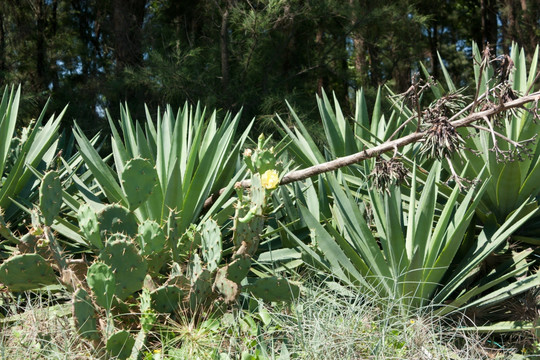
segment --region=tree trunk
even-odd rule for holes
[[[5,81],[5,74],[7,70],[6,67],[6,54],[5,56],[6,48],[6,37],[4,23],[4,15],[1,11],[0,14],[0,83],[4,83]]]
[[[537,45],[540,41],[537,30],[538,26],[538,19],[540,16],[540,5],[536,4],[536,16],[534,10],[534,2],[532,6],[528,6],[526,0],[520,0],[522,19],[523,28],[525,36],[521,36],[520,44],[525,47],[526,53],[529,58],[532,58],[532,54],[533,54]]]
[[[497,44],[497,32],[498,28],[497,21],[497,12],[495,0],[480,0],[481,12],[481,23],[482,41],[484,45],[488,43],[494,46],[498,45]]]
[[[113,24],[115,49],[114,54],[116,62],[116,67],[117,71],[121,71],[127,66],[140,66],[143,60],[142,55],[142,28],[145,12],[146,4],[147,0],[113,0]]]
[[[323,49],[323,42],[322,44],[323,36],[323,30],[321,25],[319,23],[319,27],[317,29],[315,43],[318,55],[322,55],[324,50]],[[317,71],[317,93],[322,96],[322,91],[324,87],[324,80],[321,67]],[[317,65],[321,66],[324,61],[324,59],[319,58],[319,64]]]
[[[37,36],[36,43],[36,63],[37,85],[40,92],[47,86],[46,75],[46,41],[45,37],[47,22],[44,0],[38,0],[37,12],[36,17],[36,22],[37,26],[36,31]]]
[[[230,1],[227,1],[225,9],[222,15],[221,27],[220,32],[220,40],[221,62],[221,72],[222,78],[221,80],[223,93],[227,98],[227,91],[229,87],[230,76],[229,69],[229,33],[228,35],[229,29],[228,25],[230,12],[229,14]]]
[[[438,31],[437,24],[434,24],[431,28],[429,32],[430,55],[431,67],[431,75],[436,79],[440,78],[438,73],[439,71],[437,52],[438,50]]]
[[[351,7],[351,25],[353,28],[351,35],[353,46],[353,55],[355,71],[355,76],[357,80],[359,87],[367,85],[368,77],[368,65],[366,59],[367,57],[365,43],[365,39],[361,31],[360,31],[358,22],[359,20],[359,16],[358,11],[359,7],[356,0],[348,0]]]

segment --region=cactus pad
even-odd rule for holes
[[[203,270],[202,263],[200,258],[196,252],[195,254],[193,254],[190,261],[188,265],[188,276],[189,276],[191,280],[191,284],[193,285],[197,279],[201,274]]]
[[[107,243],[105,247],[102,251],[99,258],[111,268],[116,280],[116,288],[115,295],[122,300],[127,298],[128,296],[141,289],[147,272],[147,264],[139,253],[135,245],[127,240],[116,240]]]
[[[202,225],[201,234],[202,255],[207,265],[207,269],[212,272],[212,271],[216,270],[221,260],[222,250],[222,246],[221,233],[218,224],[213,220],[208,220]]]
[[[252,177],[252,185],[250,189],[251,193],[250,195],[251,201],[250,208],[256,208],[257,210],[256,214],[262,216],[265,205],[266,197],[266,193],[265,189],[262,184],[260,175],[255,173]]]
[[[299,287],[288,282],[285,278],[271,277],[258,279],[255,283],[245,287],[255,296],[262,299],[262,300],[270,302],[275,301],[290,301],[299,296]]]
[[[127,209],[122,206],[117,204],[107,205],[103,210],[98,213],[98,219],[100,232],[102,238],[106,238],[111,235],[117,233],[121,233],[133,238],[137,234],[138,228],[137,219],[135,215]]]
[[[100,236],[100,231],[99,226],[98,219],[95,212],[86,204],[82,204],[78,210],[77,216],[80,229],[89,244],[93,246],[98,249],[103,249],[103,243]]]
[[[76,291],[73,296],[73,316],[78,333],[82,336],[88,339],[99,339],[99,334],[97,330],[96,312],[92,304],[90,296],[85,290],[81,288]]]
[[[39,192],[39,200],[40,208],[46,226],[51,226],[55,217],[59,214],[62,203],[62,188],[60,179],[58,173],[55,171],[51,171],[46,173],[42,179],[42,183]]]
[[[17,243],[18,241],[17,237],[13,234],[8,225],[5,221],[3,215],[4,215],[1,208],[0,209],[0,236],[14,243]]]
[[[139,207],[148,199],[158,182],[158,178],[156,170],[148,160],[136,158],[128,161],[121,176],[122,186],[127,198],[129,205],[129,209],[132,211]]]
[[[156,319],[156,315],[154,311],[151,306],[151,297],[150,292],[147,288],[143,288],[143,289],[139,298],[140,306],[141,320],[140,318],[141,326],[141,332],[148,333],[152,328],[155,323]]]
[[[107,352],[114,358],[121,359],[127,359],[131,354],[132,349],[135,343],[135,339],[127,331],[123,330],[114,334],[107,339],[106,348]]]
[[[150,272],[158,272],[160,270],[170,257],[170,255],[167,251],[167,240],[164,232],[157,222],[151,220],[147,220],[139,225],[137,239],[136,240],[141,250],[141,255],[146,258]]]
[[[239,257],[232,262],[226,267],[227,271],[227,279],[239,284],[247,275],[250,269],[251,261],[249,256],[244,255]]]
[[[110,267],[104,263],[96,262],[89,267],[87,271],[87,281],[90,288],[91,288],[96,300],[96,303],[108,311],[111,309],[113,296],[116,288],[116,279]]]
[[[276,169],[276,158],[271,150],[257,150],[254,163],[258,173],[261,174],[265,173],[267,170]]]
[[[168,285],[170,286],[164,286],[157,289],[150,294],[151,298],[151,306],[156,312],[161,313],[171,313],[178,308],[183,296],[183,292],[179,287]]]
[[[230,303],[235,301],[238,297],[240,293],[241,288],[240,284],[230,280],[227,277],[227,268],[223,268],[218,270],[214,284],[214,288],[218,290],[223,296],[224,303]]]
[[[51,267],[43,257],[37,254],[25,254],[14,256],[6,260],[0,267],[0,283],[3,283],[11,291],[23,291],[36,289],[40,287],[57,283],[57,279]]]
[[[211,296],[212,294],[212,275],[208,270],[204,269],[198,276],[193,283],[189,299],[191,311],[196,311],[200,307],[212,300]]]
[[[238,219],[235,219],[235,225],[233,237],[233,242],[237,250],[241,254],[246,254],[253,255],[256,251],[258,247],[261,234],[264,228],[264,218],[259,215],[254,215],[250,221],[245,223],[238,221]]]
[[[171,250],[173,254],[173,258],[175,261],[179,261],[178,244],[179,233],[178,224],[177,218],[178,214],[174,209],[170,209],[170,211],[167,220],[167,232],[168,246]]]
[[[166,243],[166,238],[163,229],[155,221],[147,220],[138,226],[138,230],[137,241],[140,248],[142,256],[150,256],[158,253],[164,250]]]

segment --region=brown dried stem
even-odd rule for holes
[[[394,140],[387,141],[381,144],[354,154],[339,158],[303,169],[291,171],[283,176],[279,185],[284,185],[298,181],[304,180],[311,177],[328,172],[378,156],[386,152],[403,147],[409,144],[424,141],[427,130],[411,133],[410,134]],[[485,119],[515,108],[519,108],[528,103],[540,101],[540,90],[529,95],[523,96],[517,99],[496,105],[486,110],[475,112],[461,119],[450,121],[450,124],[455,128],[471,126],[474,122]],[[237,183],[237,186],[244,187],[249,187],[251,183],[249,179]],[[214,202],[211,197],[206,201],[203,209],[207,210]],[[220,193],[224,192],[223,188]],[[454,116],[449,120],[453,120]]]

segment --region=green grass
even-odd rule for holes
[[[464,316],[438,318],[433,316],[429,308],[422,309],[411,315],[400,308],[399,301],[367,297],[337,286],[308,285],[301,297],[288,307],[283,304],[264,304],[248,299],[250,309],[213,317],[208,315],[196,321],[179,315],[155,327],[148,339],[144,353],[144,360],[191,359],[240,359],[244,360],[285,359],[498,359],[520,358],[522,339],[530,336],[521,333],[519,341],[504,347],[485,334],[459,331],[459,325],[466,322]],[[52,294],[29,294],[17,298],[4,292],[0,297],[0,305],[3,316],[0,320],[0,359],[106,359],[105,354],[99,354],[90,344],[75,333],[66,297]]]

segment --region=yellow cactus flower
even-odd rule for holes
[[[275,170],[271,169],[273,170],[267,170],[261,177],[261,182],[263,187],[270,190],[276,188],[279,183],[279,173]]]

